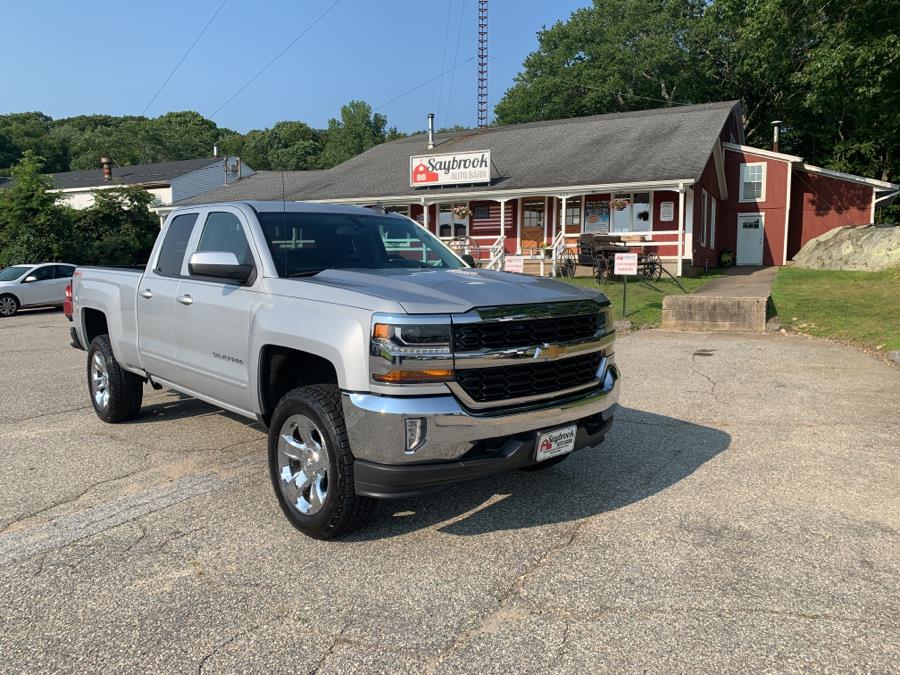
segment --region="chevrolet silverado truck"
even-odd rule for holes
[[[372,208],[281,202],[248,202],[205,205],[173,211],[166,219],[145,270],[84,267],[75,270],[67,306],[74,346],[87,350],[87,381],[91,404],[102,421],[116,424],[139,416],[144,384],[171,389],[259,422],[267,430],[270,477],[282,511],[295,527],[314,538],[329,538],[360,527],[378,499],[424,494],[446,484],[514,468],[543,469],[559,462],[574,450],[597,445],[610,427],[618,398],[620,374],[614,360],[614,332],[607,297],[550,279],[477,269],[412,219]]]

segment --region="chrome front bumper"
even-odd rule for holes
[[[345,422],[351,449],[356,459],[387,465],[408,465],[439,462],[448,462],[462,458],[482,441],[501,439],[539,430],[557,427],[609,411],[618,402],[620,375],[615,363],[601,365],[600,386],[557,401],[512,409],[477,413],[466,410],[454,396],[395,397],[345,392],[342,397]],[[424,421],[424,440],[413,453],[406,452],[406,419],[419,418]]]

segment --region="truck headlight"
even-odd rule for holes
[[[449,381],[454,378],[449,317],[397,317],[376,315],[373,321],[370,348],[370,370],[372,379],[376,382],[390,384],[417,384]]]

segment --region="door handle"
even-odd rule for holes
[[[190,305],[193,303],[193,299],[190,295],[186,294],[187,295],[179,296],[177,299],[178,302],[185,305]]]
[[[141,296],[145,298],[149,299],[153,297],[153,292],[149,289],[145,289],[140,292]]]

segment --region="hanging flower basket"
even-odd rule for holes
[[[609,205],[611,209],[622,210],[629,206],[631,203],[629,199],[619,198],[615,198],[609,201]]]
[[[463,205],[459,205],[452,207],[451,212],[454,217],[459,220],[467,219],[472,213],[471,209],[467,206]]]

